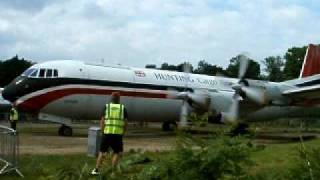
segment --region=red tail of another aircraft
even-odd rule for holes
[[[311,44],[310,44],[307,50],[304,60],[302,68],[300,74],[300,78],[311,76],[316,74],[320,74],[320,46],[318,45],[319,46]]]

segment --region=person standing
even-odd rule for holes
[[[16,125],[19,118],[19,114],[16,108],[12,107],[10,111],[10,127],[15,130],[16,130]]]
[[[101,140],[100,149],[96,163],[96,166],[91,172],[92,175],[99,175],[99,170],[107,152],[111,148],[113,152],[112,157],[112,168],[114,168],[119,162],[122,156],[123,150],[123,135],[125,134],[127,126],[127,112],[123,104],[120,103],[120,92],[113,92],[111,95],[111,103],[107,103],[104,108],[102,116],[100,122],[100,127],[103,132]]]

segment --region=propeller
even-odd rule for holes
[[[242,92],[246,93],[247,92],[243,91],[245,86],[245,81],[244,77],[246,73],[248,68],[249,60],[245,54],[241,54],[238,56],[240,65],[239,64],[238,80],[239,78],[238,84],[237,84],[232,87],[235,91],[235,92],[232,98],[232,102],[228,112],[224,113],[222,113],[225,121],[228,123],[232,123],[233,124],[237,122],[239,118],[239,103],[241,99],[241,94]]]
[[[230,107],[229,112],[225,113],[222,113],[225,122],[228,123],[234,124],[237,123],[239,114],[239,102],[241,97],[237,94],[235,93],[233,96],[232,102]]]
[[[234,123],[239,119],[239,103],[242,99],[242,97],[245,97],[254,102],[260,105],[262,105],[266,104],[267,100],[266,93],[265,89],[258,87],[250,87],[245,79],[245,75],[247,71],[249,63],[249,58],[244,54],[242,54],[238,56],[240,65],[239,68],[238,79],[239,79],[238,83],[231,87],[235,90],[235,94],[233,96],[231,105],[229,110],[227,113],[223,113],[224,117],[227,122]]]
[[[188,123],[188,114],[189,116],[188,107],[188,102],[187,102],[189,98],[190,94],[191,93],[187,92],[188,84],[189,73],[191,72],[191,64],[186,62],[183,65],[183,71],[185,75],[185,91],[179,94],[180,98],[184,99],[183,100],[183,103],[181,108],[180,115],[179,123],[181,127],[186,127]]]
[[[239,81],[243,80],[248,68],[249,60],[247,56],[246,57],[245,53],[241,54],[240,54],[238,58],[239,58],[240,63],[238,77],[241,80]]]
[[[254,88],[245,86],[241,88],[243,89],[242,90],[249,99],[260,105],[262,105],[266,104],[267,101],[266,92],[264,89],[258,88]]]
[[[188,109],[187,105],[188,106],[186,101],[183,101],[183,104],[181,108],[180,117],[180,121],[179,123],[181,127],[186,127],[187,125],[188,118],[189,112],[188,114]]]

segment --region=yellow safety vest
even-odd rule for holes
[[[111,104],[106,104],[105,119],[105,123],[104,134],[118,134],[122,135],[124,132],[125,121],[124,118],[124,105],[120,104],[116,104],[110,103]]]
[[[10,114],[10,120],[13,121],[17,121],[18,119],[18,115],[19,117],[18,111],[14,108],[12,108]]]

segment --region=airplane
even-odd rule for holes
[[[72,136],[72,120],[78,119],[85,120],[99,119],[105,104],[110,101],[110,96],[113,91],[121,92],[121,102],[126,106],[130,121],[148,121],[163,122],[163,129],[167,130],[180,119],[182,125],[186,121],[184,117],[193,112],[199,113],[210,112],[209,122],[214,123],[239,124],[262,120],[268,118],[318,116],[320,115],[317,111],[320,98],[319,92],[320,70],[320,46],[309,45],[299,79],[281,82],[272,82],[246,79],[245,75],[248,65],[248,59],[244,55],[239,56],[240,60],[239,78],[232,78],[194,74],[186,72],[176,72],[163,70],[139,68],[120,66],[110,66],[72,60],[64,60],[50,61],[33,65],[4,88],[2,94],[5,99],[11,102],[21,111],[37,114],[39,119],[62,124],[58,131],[59,135]]]

